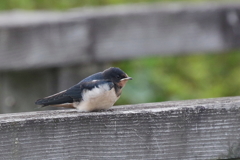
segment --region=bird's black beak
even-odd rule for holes
[[[127,77],[122,79],[119,81],[131,80],[132,80],[132,77]]]

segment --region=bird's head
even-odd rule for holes
[[[123,87],[126,83],[128,80],[132,80],[132,78],[130,77],[123,71],[119,68],[113,67],[110,68],[103,71],[103,73],[105,78],[110,80],[114,83],[121,87]]]

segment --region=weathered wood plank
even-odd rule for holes
[[[0,70],[33,68],[46,67],[55,67],[80,64],[92,62],[102,62],[125,59],[142,56],[161,54],[178,54],[195,52],[216,51],[221,51],[233,48],[239,47],[240,43],[240,31],[239,27],[240,7],[240,3],[226,4],[205,3],[200,5],[172,4],[135,5],[125,6],[114,6],[90,9],[83,9],[65,12],[13,12],[0,14]]]
[[[208,99],[142,104],[123,106],[116,106],[113,111],[86,113],[79,113],[74,110],[65,110],[35,112],[12,114],[4,114],[0,115],[0,142],[1,157],[5,159],[164,159],[185,159],[183,160],[198,159],[240,158],[240,97],[228,97],[224,98]]]
[[[84,19],[73,20],[75,19],[71,18],[60,13],[52,16],[52,14],[40,13],[23,12],[16,13],[8,15],[0,15],[0,66],[1,70],[8,69],[20,69],[46,67],[53,67],[57,66],[58,67],[82,63],[89,62],[89,56],[87,56],[87,52],[89,43],[88,35],[88,28],[87,24]]]
[[[96,58],[104,61],[107,59],[116,60],[130,58],[138,56],[154,55],[159,54],[177,54],[204,51],[221,51],[228,48],[227,44],[223,34],[222,25],[224,9],[219,6],[210,5],[196,6],[169,6],[159,5],[143,6],[140,8],[135,7],[131,8],[131,11],[123,11],[118,15],[109,15],[104,17],[96,18],[95,24],[96,28]]]

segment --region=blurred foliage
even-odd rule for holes
[[[240,56],[239,51],[232,51],[232,52],[220,54],[202,53],[191,55],[178,56],[148,57],[126,61],[116,62],[112,66],[117,66],[121,68],[134,78],[134,80],[129,82],[127,86],[125,87],[124,92],[117,104],[149,102],[172,100],[192,99],[197,98],[204,98],[240,95]],[[136,3],[143,2],[170,2],[183,1],[193,2],[213,1],[218,2],[221,0],[0,0],[0,10],[19,9],[35,10],[38,9],[48,10],[52,9],[59,10],[65,10],[71,8],[86,6],[94,6],[114,4]]]
[[[171,100],[196,99],[214,97],[233,96],[240,95],[240,56],[239,51],[232,51],[232,52],[221,54],[213,54],[209,53],[205,54],[200,54],[175,56],[171,56],[144,58],[127,61],[114,64],[127,71],[128,75],[133,77],[135,79],[129,82],[124,91],[124,92],[118,104],[132,103],[151,102]]]

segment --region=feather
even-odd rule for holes
[[[35,103],[35,104],[45,106],[57,104],[66,103],[72,103],[73,101],[73,99],[71,97],[67,96],[66,95],[66,91],[66,90],[53,95],[40,99],[38,99]]]

